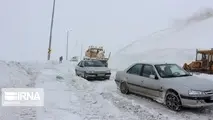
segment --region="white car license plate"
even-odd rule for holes
[[[106,74],[98,74],[98,76],[104,76]]]

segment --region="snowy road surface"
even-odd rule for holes
[[[1,62],[1,69],[4,65],[4,76],[1,75],[3,82],[3,77],[6,79],[0,87],[40,87],[44,88],[45,94],[45,106],[40,108],[18,107],[0,107],[0,120],[213,120],[213,108],[197,109],[185,109],[178,113],[169,110],[164,106],[156,102],[144,97],[135,95],[124,95],[120,93],[117,89],[115,84],[113,80],[115,72],[113,74],[110,80],[104,81],[94,81],[90,82],[84,79],[78,77],[74,75],[74,68],[73,64],[69,62],[61,64],[54,63],[40,64],[29,64],[7,63]],[[211,79],[212,76],[203,75],[200,77],[205,77]],[[15,84],[7,84],[11,82]]]

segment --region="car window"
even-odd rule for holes
[[[162,78],[179,77],[182,77],[191,76],[190,73],[187,72],[183,70],[184,69],[179,66],[175,64],[158,64],[160,65],[155,65],[157,70],[159,74]]]
[[[78,64],[79,67],[82,63],[82,62],[81,60]]]
[[[149,77],[151,75],[156,75],[156,73],[153,66],[151,65],[144,65],[143,72],[142,71],[142,76],[147,77]]]
[[[142,64],[137,64],[135,65],[128,70],[127,73],[137,75],[141,75]]]
[[[101,61],[95,60],[91,60],[93,61],[85,61],[84,64],[86,67],[105,67],[105,66]]]
[[[82,61],[81,64],[81,66],[85,66],[85,61]]]
[[[177,72],[181,74],[182,74],[186,73],[180,69],[176,66],[171,66],[171,68],[170,68],[172,72],[173,73]]]

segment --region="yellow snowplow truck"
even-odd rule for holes
[[[107,68],[108,66],[108,61],[110,57],[111,52],[108,57],[109,58],[105,57],[105,49],[104,51],[103,47],[99,47],[89,46],[90,47],[86,50],[84,59],[92,59],[99,60],[103,63],[104,63]]]
[[[213,74],[213,49],[207,50],[198,50],[197,48],[196,52],[196,56],[195,61],[193,61],[189,64],[185,63],[183,66],[183,68],[187,71],[192,72],[205,73],[209,74]]]

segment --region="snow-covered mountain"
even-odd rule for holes
[[[147,36],[140,40],[135,41],[132,43],[121,49],[115,54],[110,58],[109,65],[114,68],[118,69],[122,69],[134,62],[143,61],[153,61],[172,62],[177,63],[181,65],[185,62],[188,62],[195,59],[195,53],[196,48],[205,49],[209,49],[213,48],[212,43],[213,45],[213,35],[212,33],[213,29],[212,24],[213,26],[213,10],[209,8],[197,12],[193,15],[185,19],[176,21],[174,25],[170,28],[164,29],[160,31],[155,32],[152,34]]]

